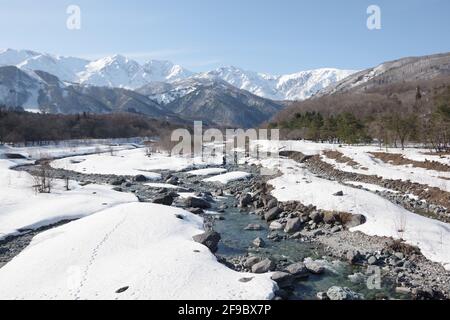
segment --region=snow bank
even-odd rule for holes
[[[450,241],[450,225],[442,222],[415,214],[371,192],[342,185],[335,181],[331,181],[314,176],[301,164],[289,159],[276,160],[272,159],[262,160],[262,165],[272,169],[278,168],[283,175],[268,182],[274,187],[272,194],[280,201],[298,201],[306,205],[313,205],[320,209],[347,212],[364,215],[368,219],[366,223],[351,230],[352,231],[360,231],[369,235],[402,238],[408,243],[419,247],[424,255],[430,260],[441,263],[446,269],[450,271],[450,251],[448,245]],[[332,196],[339,191],[343,191],[344,197]]]
[[[381,150],[375,146],[340,146],[336,144],[322,143],[317,143],[306,141],[279,141],[277,144],[281,151],[296,151],[301,152],[306,155],[312,155],[321,154],[326,150],[330,150],[337,151],[357,162],[360,165],[358,169],[344,163],[338,163],[333,159],[322,156],[322,160],[334,166],[336,169],[347,172],[352,172],[364,175],[376,175],[385,179],[390,179],[415,182],[422,184],[426,184],[432,187],[436,187],[442,190],[450,192],[450,176],[450,172],[445,172],[402,165],[393,165],[382,161],[373,157],[369,152],[386,152],[386,149]],[[405,150],[390,148],[387,152],[401,154],[410,159],[419,161],[432,160],[441,162],[445,164],[450,164],[448,158],[441,158],[438,156],[430,156],[423,154],[427,151],[424,149],[406,148]],[[262,150],[266,149],[274,145],[274,142],[268,141],[258,141],[257,144],[261,146]]]
[[[205,168],[207,169],[202,169],[194,170],[187,172],[187,174],[195,176],[201,176],[216,175],[221,174],[227,172],[227,170],[222,168]]]
[[[0,159],[0,239],[16,234],[22,229],[33,229],[56,223],[62,220],[73,219],[82,217],[121,203],[136,201],[135,195],[112,191],[110,187],[97,185],[88,185],[83,187],[74,182],[70,182],[70,191],[66,191],[63,181],[55,180],[52,193],[48,194],[36,194],[32,187],[35,183],[32,178],[28,173],[11,170],[10,167],[15,166],[18,162],[2,159]]]
[[[135,149],[117,152],[113,155],[106,153],[98,155],[80,156],[56,160],[51,163],[52,167],[75,171],[81,173],[104,174],[110,174],[130,176],[141,174],[145,175],[155,180],[160,179],[160,175],[151,171],[164,170],[179,171],[198,166],[207,165],[207,163],[202,163],[200,159],[196,158],[175,156],[171,157],[164,154],[153,153],[150,157],[146,155],[144,149]],[[212,159],[211,162],[219,161],[219,159]]]
[[[202,219],[177,208],[144,203],[132,203],[101,211],[96,214],[44,232],[35,237],[29,247],[17,256],[0,270],[0,299],[272,299],[275,285],[270,279],[270,274],[256,275],[236,272],[217,262],[215,256],[205,247],[193,241],[191,237],[202,232]],[[248,282],[238,281],[244,277],[253,279]],[[179,219],[174,215],[182,215],[184,219]],[[120,289],[124,289],[123,293],[115,293]]]
[[[204,179],[203,181],[208,182],[215,182],[223,184],[226,184],[233,181],[242,180],[247,178],[251,176],[251,174],[246,172],[236,171],[235,172],[231,172],[219,175]]]

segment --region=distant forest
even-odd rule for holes
[[[118,138],[143,137],[152,137],[167,134],[175,128],[175,125],[168,122],[154,119],[141,115],[125,113],[99,114],[93,114],[85,113],[73,115],[49,114],[42,114],[25,112],[19,109],[13,110],[0,107],[0,143],[11,143],[66,140],[75,139],[99,139]]]
[[[423,143],[438,152],[450,151],[450,85],[447,84],[429,88],[402,84],[403,89],[398,87],[380,88],[377,92],[357,93],[339,93],[295,103],[276,116],[266,125],[271,128],[280,128],[282,139],[304,139],[316,141],[353,144],[374,142],[375,141],[384,146],[404,147],[406,143]]]

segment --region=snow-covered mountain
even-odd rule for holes
[[[56,76],[63,81],[72,82],[86,85],[115,87],[131,89],[135,89],[143,86],[151,82],[158,81],[169,82],[186,78],[194,74],[180,66],[167,61],[151,60],[142,65],[135,61],[121,55],[115,55],[106,57],[93,61],[70,57],[65,57],[25,50],[19,50],[7,49],[5,50],[0,50],[0,66],[15,66],[21,69],[30,71],[39,70],[52,74]]]
[[[218,77],[241,89],[249,91],[259,96],[274,100],[305,100],[328,86],[342,80],[357,71],[349,70],[342,70],[330,68],[326,68],[307,71],[302,71],[297,73],[284,75],[273,75],[248,71],[232,66],[230,67],[223,67],[213,71],[207,72],[206,75]]]
[[[273,75],[248,71],[235,67],[224,67],[208,72],[196,74],[180,66],[168,61],[151,60],[143,64],[123,56],[119,55],[108,56],[94,61],[70,57],[65,57],[25,50],[6,49],[0,51],[0,66],[11,65],[27,71],[40,70],[54,75],[63,81],[87,85],[125,88],[134,90],[152,83],[172,83],[193,77],[213,78],[219,78],[240,89],[248,91],[258,96],[274,100],[305,100],[319,91],[351,75],[355,71],[349,70],[329,69],[321,69],[306,71],[285,75]]]

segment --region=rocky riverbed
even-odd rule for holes
[[[215,253],[220,261],[235,270],[248,272],[249,276],[240,280],[249,281],[254,273],[273,271],[273,279],[280,287],[275,299],[334,299],[338,300],[357,299],[449,299],[450,274],[440,265],[426,260],[417,249],[387,238],[370,237],[360,233],[352,233],[347,229],[365,222],[364,217],[343,212],[328,212],[296,202],[279,203],[270,193],[271,187],[265,182],[272,177],[261,177],[256,166],[223,166],[229,171],[243,170],[253,175],[249,178],[224,185],[202,182],[204,177],[190,175],[185,172],[160,172],[165,187],[149,186],[145,176],[124,176],[85,174],[50,167],[44,162],[37,165],[16,168],[35,174],[41,171],[39,166],[45,166],[54,178],[69,179],[81,184],[98,183],[112,185],[117,192],[132,192],[141,201],[182,207],[205,218],[205,234],[197,236],[194,240],[202,243]],[[34,230],[0,243],[0,266],[22,250],[39,230]],[[336,178],[325,170],[320,170],[320,175],[332,179]],[[312,173],[319,170],[310,163]]]

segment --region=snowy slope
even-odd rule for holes
[[[204,246],[191,240],[193,236],[202,233],[202,219],[181,209],[159,205],[140,203],[131,203],[118,206],[40,234],[34,238],[30,246],[0,270],[0,299],[127,299],[131,300],[144,299],[271,299],[276,285],[270,278],[270,274],[252,275],[251,280],[247,282],[238,281],[249,275],[236,272],[217,262],[215,256]],[[118,293],[118,289],[124,289],[123,293]]]

